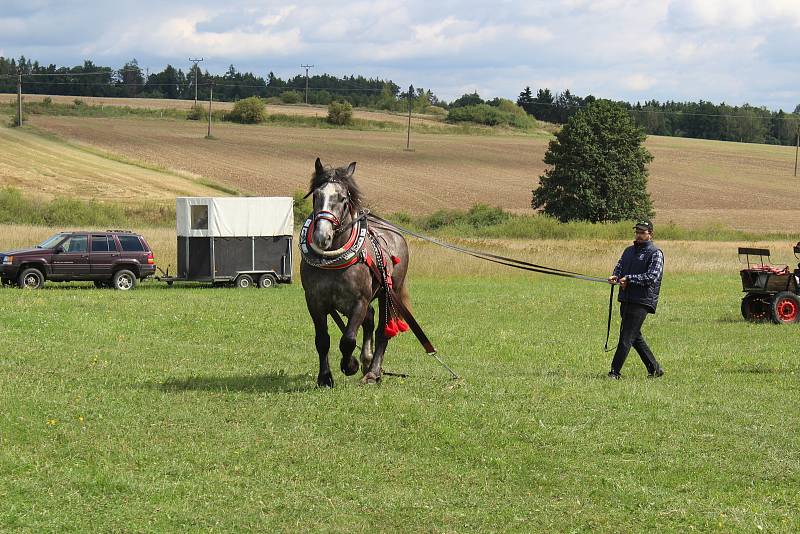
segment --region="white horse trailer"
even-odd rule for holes
[[[176,199],[177,269],[175,277],[168,274],[159,278],[171,285],[173,281],[195,281],[217,283],[233,282],[237,287],[272,287],[278,283],[292,283],[293,198],[288,197],[180,197]]]

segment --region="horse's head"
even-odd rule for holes
[[[315,162],[315,171],[312,176],[309,194],[313,194],[313,230],[311,242],[311,246],[325,252],[333,245],[335,237],[356,211],[360,210],[361,194],[353,179],[353,175],[356,167],[355,161],[346,167],[333,168],[329,166],[324,166],[318,157]]]

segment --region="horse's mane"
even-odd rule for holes
[[[353,178],[352,174],[348,174],[348,167],[342,167],[334,168],[326,164],[321,172],[313,172],[310,184],[310,191],[313,191],[329,182],[340,183],[345,186],[351,203],[354,208],[360,209],[362,205],[362,194],[360,189]]]

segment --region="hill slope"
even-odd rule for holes
[[[411,131],[412,152],[405,151],[406,135],[399,132],[343,130],[268,125],[252,126],[223,123],[214,125],[215,141],[204,140],[206,125],[192,121],[133,118],[88,118],[31,115],[29,124],[78,144],[98,148],[154,167],[176,169],[193,177],[200,176],[250,194],[287,195],[306,188],[315,157],[336,165],[358,161],[357,178],[371,206],[385,213],[401,211],[417,214],[448,208],[465,209],[479,202],[529,214],[530,191],[546,168],[542,160],[549,140],[541,136],[421,134]],[[652,136],[645,143],[655,157],[650,167],[649,187],[659,223],[674,222],[682,226],[695,227],[715,224],[751,231],[789,231],[800,226],[800,190],[793,179],[794,148]],[[76,165],[82,180],[106,179],[96,171],[97,160],[89,153],[82,153]],[[16,171],[4,166],[0,172],[0,185],[12,183],[27,171],[29,156],[17,157]],[[160,175],[151,179],[142,195],[160,195],[153,188],[175,189],[192,181],[164,182]],[[66,188],[62,180],[58,186],[43,179],[46,188],[73,191],[81,197],[97,196],[99,192]],[[133,197],[140,193],[122,188]]]
[[[94,151],[76,146],[23,129],[0,127],[0,153],[4,155],[0,161],[0,186],[13,186],[28,195],[46,198],[62,196],[105,201],[128,202],[166,200],[185,195],[219,195],[220,191],[200,183],[191,176],[146,168],[103,156],[102,152]]]

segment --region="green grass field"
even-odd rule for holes
[[[797,361],[797,327],[747,324],[739,316],[740,287],[734,268],[731,274],[667,274],[659,314],[646,322],[646,335],[668,374],[650,381],[637,355],[631,354],[620,382],[604,380],[611,356],[603,353],[607,287],[538,276],[504,274],[492,279],[461,276],[417,277],[410,281],[417,316],[443,357],[464,379],[455,382],[406,334],[390,344],[385,369],[412,375],[408,378],[386,377],[380,386],[363,387],[338,372],[338,356],[331,357],[337,386],[332,390],[317,390],[313,332],[299,284],[268,291],[177,287],[148,283],[127,294],[80,285],[50,285],[38,292],[0,288],[0,392],[0,529],[37,531],[198,531],[202,530],[460,532],[685,531],[797,531],[800,527],[800,455],[797,432],[800,415],[800,366]]]

